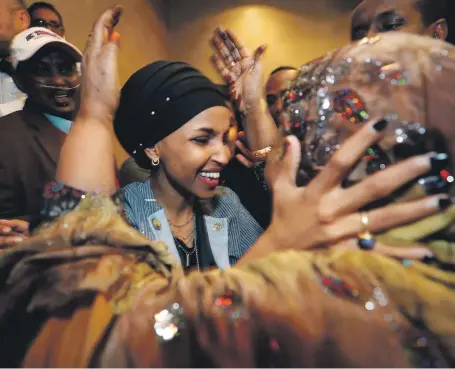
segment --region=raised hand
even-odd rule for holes
[[[118,22],[123,10],[120,6],[116,6],[104,12],[95,24],[84,53],[82,66],[83,70],[82,79],[81,106],[81,113],[92,118],[97,118],[102,119],[111,118],[116,109],[119,97],[119,86],[117,60],[120,39],[120,35],[114,31],[114,27]]]
[[[82,77],[81,106],[73,126],[61,150],[56,179],[69,186],[85,192],[105,192],[111,194],[116,190],[114,150],[112,140],[112,121],[119,101],[118,56],[120,35],[113,30],[122,13],[122,8],[117,5],[110,9],[105,11],[96,22],[94,26],[84,54],[82,67],[83,73]]]
[[[265,45],[260,46],[252,53],[235,35],[232,31],[216,28],[212,42],[216,51],[216,53],[211,57],[219,73],[230,88],[231,95],[236,103],[239,110],[243,113],[260,108],[260,103],[262,98],[264,78],[262,64],[260,59],[266,49]]]
[[[251,252],[250,259],[278,249],[309,249],[334,246],[343,241],[353,238],[366,231],[377,233],[410,223],[437,213],[451,205],[451,200],[445,194],[426,197],[412,201],[397,203],[359,213],[359,209],[391,194],[404,185],[430,171],[433,153],[413,157],[374,174],[359,183],[347,188],[342,187],[343,180],[369,147],[381,139],[383,131],[388,123],[383,121],[369,123],[347,140],[313,181],[305,188],[296,186],[296,176],[300,163],[300,144],[295,136],[286,136],[281,153],[272,151],[267,164],[266,173],[273,195],[273,213],[271,225],[264,236],[269,238],[268,242],[261,241],[262,246],[269,249],[262,252]],[[392,254],[387,244],[382,244],[381,251],[385,254]],[[426,250],[415,250],[418,257]],[[366,225],[363,220],[365,216],[369,219]],[[265,245],[270,243],[274,245],[271,249]]]

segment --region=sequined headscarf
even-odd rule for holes
[[[313,62],[301,67],[300,74],[284,97],[284,111],[281,118],[285,133],[297,135],[302,142],[302,160],[298,183],[305,184],[315,175],[348,136],[353,135],[367,120],[386,118],[389,122],[385,137],[377,146],[371,148],[351,175],[350,180],[356,181],[392,163],[422,152],[447,150],[455,158],[455,99],[452,92],[455,85],[455,48],[451,45],[430,38],[399,32],[394,32],[362,40],[331,52]],[[454,180],[448,172],[444,172],[445,180]]]

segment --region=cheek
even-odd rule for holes
[[[167,171],[175,178],[193,178],[196,172],[200,170],[206,163],[209,159],[211,154],[209,149],[190,144],[181,144],[179,147],[167,152],[165,156],[161,156]]]

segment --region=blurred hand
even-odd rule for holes
[[[118,104],[119,94],[119,81],[118,76],[117,61],[120,39],[120,35],[114,31],[115,24],[117,24],[122,13],[122,8],[118,6],[114,7],[104,12],[95,24],[91,34],[83,57],[82,70],[82,79],[81,106],[80,110],[81,114],[93,118],[104,119],[112,117]]]
[[[240,112],[245,113],[246,111],[260,108],[260,103],[263,96],[263,90],[264,76],[262,64],[260,59],[266,49],[265,45],[260,46],[253,53],[236,37],[232,31],[216,28],[212,41],[216,52],[212,57],[214,63],[219,73],[225,81],[230,87],[231,96],[236,103]]]
[[[29,223],[25,221],[16,219],[10,220],[0,220],[0,248],[9,247],[21,242],[28,238]]]
[[[271,225],[267,232],[271,232],[278,248],[290,248],[305,249],[332,246],[344,240],[352,238],[365,231],[376,233],[410,223],[437,213],[451,204],[447,195],[437,195],[402,203],[395,203],[363,213],[368,217],[368,230],[362,222],[362,215],[358,210],[375,201],[388,196],[403,185],[431,170],[431,154],[415,156],[374,174],[359,183],[347,188],[342,188],[342,181],[364,154],[366,150],[379,140],[387,124],[383,121],[378,122],[370,122],[347,140],[343,144],[317,176],[304,188],[296,187],[296,175],[299,168],[301,151],[297,138],[293,136],[286,136],[282,154],[271,152],[266,168],[269,173],[267,177],[273,194],[273,212]]]

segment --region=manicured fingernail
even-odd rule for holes
[[[429,177],[421,178],[418,182],[419,184],[427,195],[432,195],[445,192],[448,188],[448,186],[447,182],[442,179],[441,177],[437,176],[431,176]]]
[[[387,126],[388,125],[388,121],[384,119],[380,120],[373,125],[373,129],[377,132],[382,132]]]
[[[439,153],[431,157],[430,162],[431,160],[431,169],[433,173],[439,173],[442,169],[447,169],[449,162],[449,158],[447,154],[443,153]]]
[[[443,198],[439,199],[439,207],[441,210],[445,210],[452,205],[453,205],[453,203],[452,199],[448,198]]]
[[[2,227],[2,232],[5,233],[9,233],[13,230],[12,229],[11,227],[4,227],[3,229]]]

